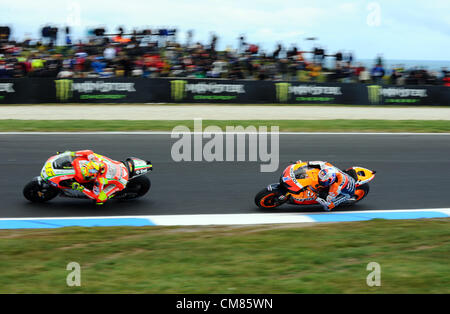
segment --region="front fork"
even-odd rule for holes
[[[276,197],[278,198],[279,202],[283,203],[288,201],[290,199],[291,195],[291,194],[288,190],[284,188],[278,183],[274,183],[267,186],[267,190],[270,191],[274,192]]]

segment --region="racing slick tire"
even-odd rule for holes
[[[32,202],[38,203],[42,203],[50,200],[54,198],[59,194],[59,190],[47,185],[43,185],[38,182],[38,180],[32,180],[24,187],[23,192],[24,197],[28,200]]]
[[[278,200],[279,195],[274,191],[270,191],[266,189],[262,190],[256,194],[255,199],[255,203],[259,208],[264,209],[268,209],[275,208],[285,203],[287,199],[283,201]]]
[[[138,198],[146,194],[149,190],[151,186],[151,182],[149,178],[145,176],[141,176],[133,178],[128,182],[128,183],[126,187],[126,195],[125,199],[131,199]]]
[[[351,206],[357,203],[366,197],[370,191],[369,184],[365,183],[367,184],[364,184],[355,189],[354,197],[350,200],[347,201],[342,204],[343,207],[347,206]]]

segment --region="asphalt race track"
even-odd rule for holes
[[[0,218],[21,217],[57,217],[139,215],[233,213],[257,213],[261,211],[254,205],[254,195],[268,184],[278,181],[280,173],[291,160],[327,160],[341,168],[357,165],[376,170],[378,174],[371,184],[371,191],[365,200],[354,206],[352,210],[416,209],[449,207],[450,173],[450,135],[326,134],[280,134],[280,165],[278,170],[272,173],[260,173],[260,162],[174,162],[171,157],[171,148],[176,139],[171,139],[169,134],[73,134],[41,134],[0,134]],[[138,200],[122,202],[112,200],[103,206],[95,206],[89,200],[58,198],[44,204],[33,204],[25,200],[22,194],[23,187],[32,177],[37,176],[48,157],[58,151],[88,149],[120,161],[131,155],[152,161],[155,169],[149,176],[152,182],[152,188],[146,196]],[[290,205],[285,205],[269,212],[303,212],[322,211],[317,207],[302,208]]]

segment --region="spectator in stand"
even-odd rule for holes
[[[376,60],[375,64],[376,63],[378,65],[383,66],[384,62],[383,61],[382,55],[380,54],[378,54]]]
[[[371,77],[373,82],[377,84],[381,84],[382,82],[382,78],[384,77],[385,73],[385,71],[381,64],[377,64],[376,66],[372,68],[371,73]]]
[[[112,61],[115,58],[116,54],[116,50],[112,45],[108,45],[105,49],[103,53],[104,58],[108,61]]]
[[[450,87],[450,72],[447,72],[445,77],[442,79],[444,86],[446,86]]]
[[[350,52],[346,54],[346,56],[345,60],[348,64],[350,66],[352,65],[353,59],[353,54]]]
[[[73,73],[70,69],[66,68],[63,67],[61,71],[57,74],[57,78],[60,79],[69,78],[73,78],[74,76],[74,71]]]
[[[214,78],[220,78],[225,76],[227,72],[227,62],[226,62],[222,59],[216,60],[218,61],[213,62],[209,77]]]
[[[10,78],[11,76],[11,74],[7,66],[6,61],[5,59],[0,59],[0,78]]]
[[[337,52],[335,55],[335,68],[339,68],[341,67],[342,59],[343,61],[343,56],[341,52]]]
[[[360,74],[364,69],[364,68],[361,63],[358,63],[356,67],[354,69],[354,75],[358,78],[359,78]]]
[[[310,63],[306,68],[309,72],[309,76],[311,81],[317,81],[322,69],[321,65],[319,63],[315,64],[316,63]]]
[[[278,44],[276,49],[273,53],[273,59],[278,59],[279,56],[282,49],[282,45],[280,44]]]
[[[359,81],[362,83],[369,83],[370,81],[370,72],[364,67],[362,67],[362,68],[359,75]]]
[[[279,74],[279,79],[282,80],[287,80],[288,78],[288,59],[280,59],[278,63],[277,64],[278,68],[277,71]]]
[[[393,68],[392,71],[390,78],[389,83],[393,85],[397,85],[398,81],[398,79],[402,76],[398,69],[397,68]]]
[[[218,37],[212,33],[211,41],[206,45],[193,41],[192,32],[185,46],[164,35],[164,40],[158,40],[149,30],[141,33],[136,31],[128,35],[121,29],[119,35],[107,36],[93,32],[86,42],[77,42],[72,38],[63,46],[57,46],[46,40],[42,42],[27,39],[20,43],[9,41],[0,42],[0,77],[5,78],[30,76],[35,77],[87,77],[172,77],[245,79],[350,82],[358,81],[369,84],[371,77],[375,83],[380,84],[385,74],[381,55],[377,55],[375,68],[368,70],[361,65],[353,66],[354,60],[352,54],[339,52],[335,54],[335,66],[330,69],[325,68],[325,51],[319,47],[315,48],[315,53],[307,55],[294,45],[285,51],[282,43],[277,43],[275,50],[266,55],[257,44],[248,44],[243,36],[239,37],[237,50],[229,47],[224,51],[218,51]],[[389,75],[389,83],[394,84],[448,84],[448,71],[443,69],[440,75],[424,69],[414,69],[410,71],[395,68]],[[70,35],[67,28],[66,35]]]
[[[443,83],[444,86],[450,86],[450,71],[448,71],[446,67],[443,67],[441,70],[441,79]]]
[[[353,78],[353,70],[349,63],[345,62],[344,65],[342,72],[342,76],[343,78],[342,82],[345,83],[351,83]]]
[[[100,56],[99,56],[97,57],[96,57],[92,60],[91,65],[92,70],[98,75],[103,72],[104,68],[106,67],[106,63],[104,62],[104,58]]]

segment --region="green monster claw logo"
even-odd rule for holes
[[[379,104],[381,101],[381,86],[379,85],[371,85],[367,86],[368,90],[368,95],[369,103],[372,104]]]
[[[56,96],[58,100],[62,102],[66,101],[70,98],[72,97],[72,85],[73,81],[68,79],[62,79],[58,80],[55,80],[56,92]]]
[[[187,83],[187,81],[183,80],[174,80],[169,82],[171,82],[171,98],[176,101],[179,101],[185,98],[186,94],[185,88]]]
[[[289,98],[289,87],[292,85],[289,83],[276,83],[276,95],[277,101],[282,102],[287,102]]]

